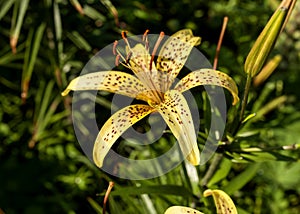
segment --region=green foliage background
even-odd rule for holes
[[[81,15],[73,6],[76,1],[56,0],[31,1],[27,0],[0,0],[0,208],[6,213],[101,213],[104,195],[109,181],[115,181],[115,186],[108,202],[108,213],[163,213],[166,208],[172,205],[193,206],[206,213],[215,213],[212,200],[201,197],[205,188],[200,184],[210,164],[197,167],[197,176],[189,176],[184,164],[165,175],[151,180],[133,181],[120,179],[107,175],[95,167],[83,153],[75,137],[71,119],[71,97],[63,98],[60,94],[69,81],[78,75],[83,67],[97,51],[121,37],[120,32],[125,29],[131,34],[141,34],[148,28],[152,34],[164,31],[168,36],[183,28],[191,28],[196,36],[202,36],[202,44],[198,47],[212,62],[224,15],[230,18],[219,60],[219,70],[229,74],[237,81],[242,96],[245,78],[243,64],[252,44],[278,4],[276,0],[264,1],[240,1],[236,0],[198,1],[189,0],[179,1],[119,1],[97,0],[80,1],[86,15]],[[250,100],[247,110],[247,114],[255,112],[258,116],[251,120],[240,130],[233,143],[219,150],[223,155],[221,163],[206,185],[210,188],[223,189],[232,197],[241,213],[300,213],[299,159],[300,119],[299,63],[300,41],[299,21],[300,9],[298,4],[273,53],[280,53],[283,57],[283,61],[267,83],[251,89]],[[10,45],[10,37],[17,35],[20,31],[16,52],[12,52]],[[228,118],[229,124],[236,110],[235,106],[229,109]],[[201,122],[203,136],[206,132],[205,117]],[[109,106],[109,97],[100,101]],[[136,158],[142,158],[143,153],[135,152]],[[160,147],[152,147],[153,152],[159,152]],[[165,138],[160,143],[168,143]]]

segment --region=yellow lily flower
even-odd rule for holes
[[[236,214],[238,213],[235,205],[229,195],[228,194],[221,190],[212,190],[208,189],[204,191],[203,195],[204,197],[213,196],[214,202],[217,210],[217,214],[228,214],[228,213],[232,214]],[[166,214],[188,214],[186,213],[195,214],[205,214],[201,212],[192,208],[183,206],[171,206],[163,213]]]
[[[203,192],[204,197],[213,196],[214,202],[216,206],[217,212],[217,214],[228,214],[226,213],[236,214],[238,213],[234,203],[228,194],[221,190],[215,189],[217,190],[214,190],[208,189]]]
[[[78,77],[71,81],[68,86],[62,94],[64,96],[68,94],[71,90],[75,91],[84,90],[101,90],[124,95],[141,100],[148,104],[138,104],[127,106],[113,114],[103,126],[100,131],[95,141],[93,152],[93,158],[95,163],[98,167],[102,167],[104,159],[112,146],[119,137],[131,126],[146,116],[153,112],[159,112],[178,141],[184,157],[194,165],[198,165],[200,161],[200,153],[198,148],[196,135],[190,110],[187,102],[182,93],[187,90],[200,85],[214,85],[223,87],[229,90],[233,96],[233,104],[238,103],[238,90],[234,81],[227,74],[211,69],[200,69],[192,72],[182,79],[172,89],[171,87],[180,71],[183,67],[194,45],[200,44],[200,37],[194,37],[191,30],[184,29],[169,37],[160,49],[155,66],[154,59],[155,53],[161,41],[164,34],[162,32],[150,56],[147,37],[144,38],[145,45],[140,43],[131,48],[125,34],[122,35],[126,43],[127,56],[123,57],[118,51],[114,50],[118,62],[121,56],[124,61],[123,65],[133,71],[134,75],[119,71],[102,71],[88,74]]]

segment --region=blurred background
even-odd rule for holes
[[[115,186],[108,203],[107,213],[163,213],[166,208],[172,205],[180,205],[193,206],[206,213],[215,213],[214,207],[210,200],[204,199],[200,196],[205,188],[200,185],[200,181],[207,171],[209,164],[197,168],[196,180],[188,175],[188,171],[183,164],[162,177],[147,180],[133,181],[113,177],[99,170],[83,153],[74,133],[71,117],[71,96],[64,97],[60,94],[70,81],[80,74],[83,67],[94,54],[107,45],[121,38],[121,30],[128,30],[128,35],[143,34],[147,28],[151,33],[156,34],[164,31],[168,36],[183,28],[191,28],[195,35],[202,37],[202,43],[198,48],[212,63],[224,16],[229,16],[229,21],[219,59],[218,69],[230,75],[238,84],[241,98],[245,78],[243,64],[250,48],[279,2],[275,0],[242,1],[234,0],[196,1],[192,0],[175,1],[159,0],[148,1],[90,0],[85,1],[69,0],[0,0],[0,203],[0,207],[6,214],[25,213],[102,213],[102,203],[109,181],[115,181]],[[292,147],[288,150],[281,151],[282,146],[299,144],[300,134],[300,89],[299,61],[300,43],[300,6],[298,2],[286,29],[282,34],[271,56],[280,54],[282,58],[281,63],[267,82],[251,89],[250,100],[247,110],[249,113],[263,109],[260,117],[245,128],[238,143],[252,147],[279,148],[273,152],[254,154],[240,162],[242,154],[239,146],[227,149],[216,176],[209,180],[208,187],[224,189],[230,194],[241,213],[300,213],[300,176],[299,151]],[[110,94],[98,100],[101,110],[109,112]],[[150,148],[153,153],[160,153],[168,143],[167,138],[162,138],[159,145]],[[129,155],[143,159],[143,152],[133,151]],[[104,117],[99,119],[99,124],[104,123],[108,118]],[[201,124],[202,130],[205,134],[205,125]],[[234,114],[235,107],[228,114]]]

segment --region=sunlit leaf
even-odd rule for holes
[[[235,177],[225,186],[223,188],[224,191],[229,194],[233,194],[235,191],[239,190],[251,180],[256,174],[256,173],[260,166],[260,164],[250,164],[245,170]]]

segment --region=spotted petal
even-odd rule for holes
[[[129,62],[132,69],[135,74],[138,74],[139,72],[148,71],[150,70],[150,65],[151,57],[148,50],[142,44],[138,44],[133,47],[134,48],[128,49],[127,50],[128,54],[132,55],[131,56]],[[154,62],[152,62],[151,70],[156,70]]]
[[[170,207],[166,210],[164,214],[203,214],[203,213],[199,211],[189,207],[179,206],[173,206],[171,207]]]
[[[165,81],[161,79],[161,74],[157,71],[153,62],[151,62],[151,57],[149,53],[146,49],[142,44],[137,44],[134,48],[130,49],[131,57],[129,61],[130,65],[130,67],[135,74],[148,90],[152,92],[153,96],[153,97],[157,97],[154,99],[157,101],[161,100],[163,91],[161,89],[162,83]],[[152,63],[151,70],[150,69],[150,62]]]
[[[180,71],[183,67],[194,45],[199,45],[201,38],[199,37],[194,37],[192,31],[189,29],[185,29],[177,32],[170,37],[168,39],[162,46],[157,59],[157,69],[163,72],[168,73],[168,79],[165,85],[165,90],[169,88]]]
[[[72,80],[65,90],[62,93],[63,96],[67,95],[71,90],[75,91],[88,90],[102,90],[114,93],[116,93],[142,100],[146,101],[150,100],[152,95],[146,91],[149,91],[143,85],[140,80],[133,76],[124,72],[114,71],[102,71],[100,72],[91,73],[84,75],[80,76]]]
[[[127,129],[140,120],[155,110],[155,109],[147,105],[142,105],[139,104],[135,105],[131,105],[124,108],[118,111],[109,118],[101,129],[95,141],[93,152],[93,158],[95,163],[98,167],[102,167],[104,159],[107,154],[112,146],[115,142]]]
[[[238,213],[236,208],[232,200],[224,191],[220,190],[213,190],[208,189],[203,192],[204,197],[206,197],[212,195],[214,199],[215,204],[217,209],[217,213],[224,214],[236,214]]]
[[[231,104],[235,105],[239,100],[238,93],[238,89],[235,83],[232,78],[231,78],[226,74],[222,72],[211,69],[200,69],[190,73],[178,82],[174,89],[178,90],[179,92],[183,92],[197,86],[204,85],[214,85],[219,86],[225,88],[230,91],[233,97],[233,103]]]
[[[165,93],[164,102],[157,106],[156,107],[158,111],[162,116],[172,132],[178,141],[183,154],[187,159],[189,161],[194,165],[198,165],[200,160],[200,153],[198,147],[196,138],[196,134],[190,110],[186,100],[182,94],[175,90],[171,90]]]

